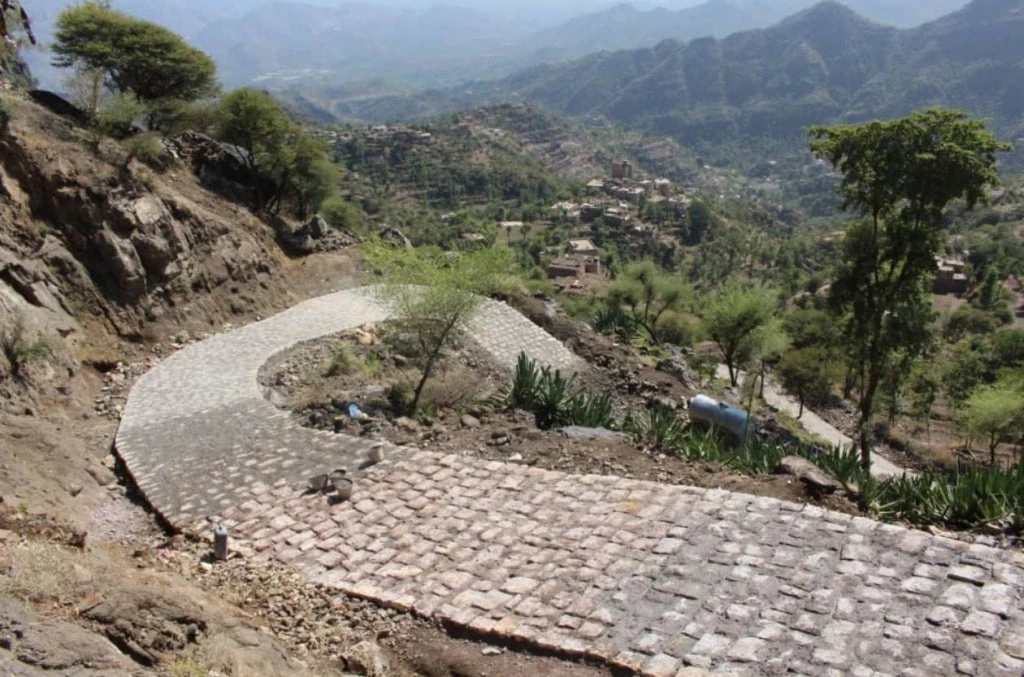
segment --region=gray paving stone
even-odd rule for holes
[[[610,477],[578,476],[452,454],[389,448],[384,461],[356,474],[353,500],[334,504],[321,495],[304,495],[304,478],[328,468],[358,466],[368,452],[367,440],[303,429],[266,399],[256,380],[260,366],[295,343],[388,317],[366,289],[341,292],[303,303],[278,316],[183,349],[140,379],[130,395],[116,441],[118,451],[152,506],[175,527],[207,529],[220,520],[231,527],[233,547],[250,548],[256,557],[285,564],[339,591],[481,632],[530,643],[542,649],[584,655],[651,676],[702,674],[704,669],[735,674],[877,675],[882,674],[1020,674],[1024,657],[1024,615],[1020,604],[1024,555],[766,498]],[[559,369],[572,369],[577,361],[561,344],[503,304],[488,302],[474,323],[474,336],[499,362],[511,368],[520,350]]]

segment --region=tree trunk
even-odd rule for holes
[[[799,408],[797,419],[801,419],[804,409],[804,398],[801,396],[798,398]]]
[[[860,435],[861,461],[865,471],[870,471],[871,450],[870,450],[868,429],[873,411],[873,402],[879,383],[881,374],[877,368],[871,368],[862,380],[863,389],[861,393],[860,410],[861,418],[859,431]]]
[[[861,460],[862,467],[865,471],[870,472],[871,458],[870,448],[868,442],[868,437],[867,424],[862,421],[859,433],[859,437]]]
[[[414,392],[413,400],[410,404],[410,409],[409,414],[413,414],[416,412],[425,384],[430,376],[435,362],[439,352],[440,346],[436,350],[432,351],[424,367],[423,373]]]
[[[995,468],[996,464],[996,450],[1001,436],[997,433],[993,433],[989,443],[990,451],[990,466]]]

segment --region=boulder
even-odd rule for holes
[[[158,665],[164,656],[184,649],[197,641],[208,625],[210,612],[190,596],[161,590],[130,586],[119,590],[114,594],[95,605],[82,611],[82,616],[102,626],[108,638],[140,664],[149,666]]]
[[[0,634],[5,640],[0,644],[0,648],[11,653],[7,656],[0,650],[0,667],[10,658],[2,674],[36,674],[25,668],[30,667],[51,674],[91,675],[96,674],[129,676],[136,666],[103,636],[69,623],[42,619],[12,600],[0,600]]]
[[[805,458],[796,456],[787,456],[780,460],[774,471],[777,474],[787,474],[798,478],[812,494],[830,494],[845,489],[841,483],[824,472],[813,463]]]
[[[356,644],[345,652],[344,659],[347,669],[368,677],[384,677],[390,673],[390,663],[387,656],[376,642],[366,640]]]

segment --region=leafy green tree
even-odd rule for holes
[[[1002,283],[1002,278],[996,267],[990,267],[986,273],[974,302],[982,310],[991,312],[1003,322],[1008,322],[1013,318],[1006,292]]]
[[[689,289],[682,279],[662,270],[652,260],[643,260],[631,264],[610,286],[608,292],[609,307],[621,309],[628,313],[634,322],[646,332],[652,344],[659,344],[661,337],[659,330],[659,320],[668,312],[682,310],[691,295]]]
[[[947,398],[956,406],[961,406],[978,386],[994,380],[991,370],[991,346],[985,342],[965,339],[954,345],[944,361],[945,369],[942,373],[941,382]]]
[[[687,212],[687,223],[686,244],[695,245],[703,241],[707,235],[713,231],[717,225],[717,219],[707,203],[699,199],[693,201],[689,206]]]
[[[962,197],[969,208],[985,198],[987,187],[998,184],[996,154],[1009,148],[987,131],[983,122],[970,120],[959,111],[929,110],[887,122],[876,121],[856,126],[816,127],[811,130],[811,151],[829,162],[843,175],[840,187],[844,207],[864,218],[848,226],[830,298],[835,308],[847,318],[844,328],[848,358],[858,379],[859,441],[863,466],[870,467],[869,426],[879,385],[891,354],[900,349],[914,354],[928,339],[927,327],[933,319],[927,290],[935,270],[935,256],[942,243],[942,212],[951,201]]]
[[[1006,329],[998,332],[993,336],[991,346],[991,357],[993,367],[997,370],[1018,370],[1024,368],[1024,330],[1018,329]]]
[[[802,417],[805,403],[824,401],[830,395],[835,372],[834,363],[828,351],[821,347],[806,347],[789,350],[783,356],[778,366],[778,372],[781,383],[786,390],[797,398],[799,406],[798,418]]]
[[[334,166],[326,157],[327,149],[326,144],[305,133],[298,133],[285,148],[280,195],[286,189],[293,200],[296,216],[300,219],[305,219],[313,209],[323,201],[337,185],[338,176]]]
[[[250,168],[255,169],[271,162],[278,157],[288,135],[294,131],[294,127],[277,101],[267,93],[248,88],[239,88],[222,97],[218,105],[216,130],[219,140],[239,146],[245,151]]]
[[[918,357],[903,351],[896,351],[891,356],[884,370],[879,388],[879,394],[887,416],[890,426],[894,425],[897,417],[902,410],[905,392],[908,386],[908,381]]]
[[[328,224],[336,228],[352,230],[357,232],[364,231],[367,226],[367,216],[360,207],[337,196],[332,196],[325,199],[320,207],[320,213]]]
[[[194,100],[211,95],[216,91],[215,65],[208,55],[192,47],[168,29],[111,9],[102,2],[87,2],[64,10],[58,17],[52,48],[55,66],[100,71],[105,74],[107,85],[114,91],[131,94],[152,107],[174,100]],[[150,122],[154,127],[159,123],[154,109]]]
[[[996,450],[1000,442],[1008,435],[1019,432],[1024,428],[1024,391],[1020,382],[1001,381],[995,384],[977,389],[966,402],[963,413],[970,434],[986,440],[990,456],[990,463],[994,466],[996,462]]]
[[[1000,319],[989,311],[969,305],[963,305],[956,309],[950,316],[943,331],[947,340],[958,341],[969,335],[989,335],[996,331],[1001,323]]]
[[[755,352],[760,333],[777,313],[778,297],[774,290],[764,287],[745,288],[734,283],[729,285],[725,290],[710,300],[703,317],[705,332],[717,345],[729,373],[731,386],[738,385],[739,371]]]
[[[773,317],[760,328],[752,337],[752,357],[756,360],[757,374],[760,384],[758,391],[758,396],[763,398],[766,377],[768,370],[779,362],[790,345],[790,339],[785,330],[781,319]]]
[[[835,315],[826,310],[813,308],[797,308],[783,316],[783,329],[790,338],[792,346],[797,349],[815,347],[830,349],[836,347],[839,343],[839,327]]]
[[[289,136],[295,133],[295,128],[278,102],[267,93],[247,88],[241,88],[232,91],[221,99],[216,110],[216,135],[220,140],[239,146],[245,153],[245,159],[251,170],[277,186],[277,197],[282,192],[287,176],[288,159],[285,152],[285,146]],[[263,209],[276,195],[268,195],[261,186],[255,186],[254,200],[256,209]]]
[[[456,254],[429,247],[409,249],[373,242],[364,247],[366,262],[383,278],[378,294],[392,309],[392,315],[399,331],[407,334],[417,353],[412,356],[422,373],[407,408],[412,413],[418,409],[424,386],[446,354],[461,343],[468,325],[484,297],[510,288],[513,281],[511,274],[513,259],[510,251],[503,247],[484,248]]]

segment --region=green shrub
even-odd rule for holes
[[[340,346],[333,354],[324,373],[325,377],[331,377],[353,373],[355,366],[354,359],[346,346]]]
[[[130,137],[122,142],[122,146],[125,152],[124,166],[129,165],[133,159],[150,166],[159,168],[165,166],[169,157],[158,134],[151,132],[145,132]]]
[[[571,425],[611,428],[617,427],[613,412],[611,394],[603,393],[595,396],[573,388],[574,377],[565,377],[557,370],[553,370],[548,367],[540,367],[524,353],[520,353],[511,381],[501,393],[498,404],[507,409],[517,409],[533,412],[538,428],[547,429]]]
[[[336,196],[332,196],[325,199],[320,206],[320,213],[326,222],[333,227],[347,229],[357,232],[366,232],[368,224],[366,215],[359,206]]]
[[[585,427],[614,429],[617,425],[613,411],[613,405],[610,393],[604,392],[595,396],[581,392],[572,397],[568,404],[567,418],[570,424]]]
[[[390,386],[386,393],[386,397],[392,412],[398,415],[407,415],[410,411],[414,388],[412,384],[406,381],[400,381]]]
[[[30,363],[53,356],[53,347],[48,339],[41,337],[32,340],[29,336],[22,315],[15,315],[0,331],[0,352],[4,360],[4,369],[1,373],[5,373],[16,380],[23,381],[26,376],[26,369]]]
[[[692,346],[696,342],[698,334],[698,323],[687,316],[672,312],[667,312],[657,321],[657,333],[662,342],[680,346]]]
[[[596,331],[607,334],[618,333],[624,336],[628,341],[639,334],[639,327],[634,319],[624,310],[620,307],[612,306],[606,306],[598,309],[594,315],[592,325]]]
[[[669,453],[683,454],[679,453],[684,446],[689,434],[683,420],[673,411],[667,407],[657,404],[637,416],[630,414],[622,426],[631,436],[635,442],[646,444],[656,449]]]

